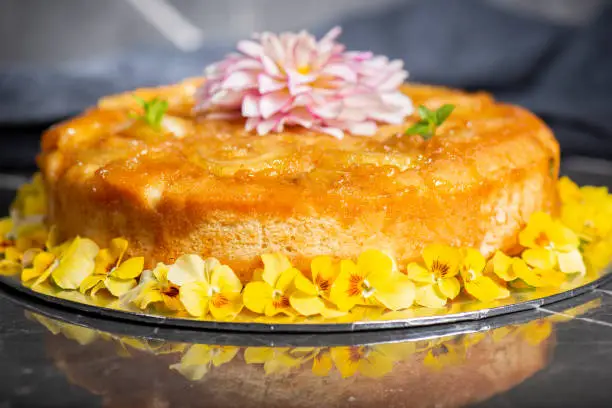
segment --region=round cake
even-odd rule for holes
[[[418,135],[406,135],[405,130],[419,120],[415,112],[401,124],[380,125],[371,137],[348,135],[337,138],[298,126],[287,126],[284,130],[261,136],[245,129],[245,118],[217,118],[198,115],[194,108],[202,79],[192,79],[172,86],[139,90],[102,99],[99,104],[82,115],[55,126],[44,134],[39,162],[48,195],[48,223],[55,225],[62,239],[81,235],[106,246],[112,238],[123,236],[130,242],[129,255],[144,256],[149,266],[157,262],[171,262],[186,252],[215,257],[232,267],[244,281],[260,263],[261,253],[282,252],[299,267],[307,265],[313,257],[323,254],[351,258],[371,247],[389,252],[402,264],[419,258],[424,246],[434,243],[476,248],[488,256],[498,249],[510,251],[517,245],[517,235],[532,213],[539,211],[554,213],[559,205],[556,187],[560,155],[557,142],[545,124],[533,114],[520,107],[499,103],[484,93],[471,94],[451,89],[410,84],[399,89],[415,103],[433,110],[450,103],[456,108],[429,141]],[[147,100],[158,98],[168,102],[168,109],[157,130],[133,116],[140,106],[134,96]]]

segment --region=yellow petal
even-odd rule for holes
[[[110,251],[112,255],[113,261],[118,264],[123,261],[123,257],[128,247],[128,242],[125,238],[116,238],[111,240],[110,247]]]
[[[199,281],[189,282],[181,286],[179,297],[181,302],[189,314],[196,317],[200,317],[204,316],[208,313],[209,305],[209,293],[210,287],[207,282]]]
[[[316,286],[307,278],[301,273],[296,273],[294,283],[297,290],[302,292],[311,296],[318,296],[318,290]]]
[[[126,260],[117,267],[110,275],[115,278],[121,279],[123,280],[134,279],[140,276],[143,270],[144,266],[144,257],[135,257]]]
[[[243,286],[240,280],[229,266],[225,265],[218,265],[212,270],[211,279],[211,286],[215,288],[221,292],[241,292]]]
[[[360,292],[357,292],[354,287],[353,276],[359,276],[359,272],[356,265],[351,260],[342,260],[340,264],[340,273],[332,286],[330,293],[330,301],[337,306],[340,311],[348,311],[357,304],[361,304],[364,303]]]
[[[264,264],[264,270],[262,274],[262,279],[266,282],[272,287],[276,287],[276,283],[281,274],[292,267],[292,266],[288,258],[284,255],[280,253],[275,253],[271,254],[264,254],[260,256]]]
[[[217,351],[212,354],[212,362],[215,367],[217,367],[232,361],[239,351],[240,349],[239,347],[231,346],[213,346],[213,350]]]
[[[423,250],[423,259],[428,269],[438,277],[447,278],[457,275],[459,271],[459,266],[461,259],[461,255],[458,249],[447,245],[435,244],[427,247]]]
[[[242,299],[242,295],[238,292],[222,292],[214,295],[210,300],[209,305],[211,313],[215,319],[221,320],[235,317],[241,311],[243,306]]]
[[[93,274],[83,280],[83,281],[79,287],[79,291],[82,293],[85,293],[101,282],[103,282],[105,278],[105,275]]]
[[[475,279],[482,275],[486,265],[486,261],[484,257],[478,250],[471,248],[466,248],[461,251],[463,256],[461,264],[460,269],[461,274],[464,280],[468,280]]]
[[[151,304],[165,301],[160,291],[157,287],[157,282],[147,282],[142,288],[139,294],[133,302],[136,306],[143,310],[147,308]]]
[[[16,262],[21,263],[22,253],[14,247],[8,247],[5,249],[4,256],[4,260]]]
[[[330,350],[331,357],[336,367],[343,378],[347,378],[353,376],[358,370],[361,359],[363,354],[361,346],[356,346],[352,347],[332,347]]]
[[[431,284],[435,283],[435,278],[433,274],[425,268],[414,262],[407,265],[407,276],[412,280],[419,283],[426,283]]]
[[[505,281],[512,281],[518,278],[512,268],[512,258],[500,251],[497,251],[491,260],[493,269],[493,273]]]
[[[193,254],[187,254],[179,257],[174,264],[169,266],[167,274],[169,281],[179,286],[182,286],[187,283],[201,281],[209,281],[211,277],[204,274],[207,266],[204,260],[200,256]]]
[[[331,356],[329,352],[320,352],[315,356],[313,360],[312,373],[317,376],[324,377],[328,375],[332,368],[333,364]]]
[[[106,249],[101,249],[98,253],[95,258],[95,266],[94,273],[97,275],[104,275],[111,269],[114,264],[116,260],[111,253],[110,249],[104,248]]]
[[[2,238],[6,238],[6,236],[12,232],[13,228],[13,222],[11,218],[9,217],[2,217],[4,218],[0,218],[0,237]]]
[[[20,263],[14,261],[10,261],[5,259],[6,260],[0,260],[0,276],[10,276],[17,275],[22,272],[22,267]]]
[[[552,219],[549,214],[542,212],[537,212],[532,214],[526,226],[519,234],[519,241],[522,246],[528,248],[538,248],[542,247],[540,240],[541,237],[546,236],[548,240],[548,235],[553,225]]]
[[[537,248],[535,249],[526,249],[521,255],[522,259],[530,266],[535,268],[548,269],[553,269],[556,265],[556,258],[554,252],[550,250],[541,248]]]
[[[339,268],[334,264],[333,259],[329,256],[318,256],[312,259],[311,266],[311,270],[312,280],[316,281],[318,276],[320,276],[322,280],[327,280],[333,283],[339,272]]]
[[[415,303],[425,307],[432,308],[441,308],[445,306],[447,302],[447,297],[442,294],[439,290],[437,285],[424,285],[416,288]]]
[[[374,296],[377,300],[387,308],[393,311],[409,308],[413,304],[416,290],[414,283],[408,279],[408,277],[402,274],[396,274],[398,275],[385,281],[377,282],[371,282],[375,289]]]
[[[453,299],[459,294],[461,287],[459,280],[454,277],[443,279],[438,279],[437,283],[440,291],[443,295],[450,299]]]
[[[557,221],[554,224],[550,232],[550,238],[556,250],[567,252],[578,248],[580,241],[577,235],[569,228],[568,228]]]
[[[561,252],[557,253],[557,260],[559,265],[559,269],[565,273],[579,273],[583,275],[586,273],[586,269],[582,254],[577,249],[569,252]]]
[[[299,291],[297,291],[290,295],[290,303],[293,308],[300,314],[304,316],[310,316],[320,314],[325,307],[324,301],[316,295],[309,294]]]
[[[294,280],[296,275],[301,273],[295,268],[290,268],[281,273],[276,282],[275,289],[285,292],[292,290]]]
[[[366,250],[359,255],[357,265],[360,275],[364,276],[368,276],[373,273],[381,274],[385,276],[389,276],[392,274],[394,265],[393,261],[389,256],[382,252],[377,250]]]
[[[561,200],[565,203],[571,201],[579,200],[581,197],[580,189],[577,184],[570,180],[568,177],[565,176],[560,178],[557,184],[558,189]]]
[[[367,356],[367,357],[360,362],[359,368],[359,372],[363,375],[367,377],[374,378],[379,378],[384,376],[392,371],[393,367],[393,360],[387,356],[377,352],[376,353],[376,349]]]
[[[62,289],[76,289],[80,286],[84,279],[93,273],[94,267],[94,262],[93,257],[86,256],[79,253],[77,253],[70,256],[61,258],[59,265],[53,271],[51,275],[55,283]]]
[[[271,303],[274,289],[266,282],[250,282],[245,287],[243,295],[243,300],[245,307],[256,313],[263,314],[267,305]]]
[[[493,300],[505,298],[510,296],[510,292],[496,283],[490,277],[482,276],[477,279],[465,282],[465,288],[468,293],[477,299],[484,302],[488,302]]]
[[[244,351],[244,359],[247,364],[263,364],[270,360],[274,358],[275,351],[274,353],[275,348],[269,347],[247,347]]]
[[[101,290],[106,288],[105,282],[101,281],[97,283],[91,289],[90,294],[93,298],[94,297],[98,294],[96,293]]]
[[[106,287],[113,296],[118,297],[126,293],[137,285],[137,281],[134,279],[119,279],[111,276],[106,279],[104,283]]]

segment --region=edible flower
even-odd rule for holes
[[[201,344],[197,344],[190,347],[182,357],[180,363],[171,365],[170,368],[176,370],[186,378],[191,381],[196,381],[200,380],[210,371],[212,367],[218,367],[233,360],[239,351],[239,347]]]
[[[462,249],[462,261],[460,267],[460,271],[466,292],[483,302],[489,302],[498,299],[502,299],[508,297],[511,293],[504,287],[503,287],[490,277],[483,274],[487,265],[486,258],[477,250],[472,248]]]
[[[445,104],[435,111],[430,110],[424,105],[420,105],[418,109],[418,113],[421,119],[411,127],[406,130],[406,134],[413,135],[417,134],[422,136],[424,140],[430,140],[435,134],[438,127],[442,125],[454,110],[455,106],[451,104]]]
[[[417,263],[410,263],[407,268],[407,276],[412,280],[419,284],[416,290],[416,295],[415,302],[420,305],[432,308],[440,308],[446,305],[448,299],[453,299],[459,294],[461,286],[457,276],[459,272],[459,266],[461,262],[461,252],[456,248],[439,244],[434,244],[426,247],[423,251],[422,256],[426,267],[424,267]]]
[[[247,118],[245,128],[249,131],[256,130],[260,136],[272,132],[282,132],[285,126],[300,126],[314,131],[328,134],[340,139],[348,132],[355,135],[370,136],[376,132],[377,123],[401,124],[406,116],[414,112],[411,100],[398,89],[408,76],[400,60],[389,61],[386,57],[374,55],[370,52],[346,52],[344,46],[335,41],[342,31],[335,27],[319,41],[308,32],[275,34],[266,32],[254,36],[253,40],[239,42],[237,46],[239,53],[229,55],[223,60],[208,67],[205,71],[205,81],[198,95],[197,109],[206,112],[210,118],[241,116]]]
[[[607,187],[597,187],[589,186],[579,187],[565,176],[559,180],[559,190],[563,203],[561,211],[561,222],[575,232],[581,240],[588,242],[604,238],[612,233],[612,197],[608,192]]]
[[[530,267],[525,260],[518,258],[513,258],[512,268],[517,277],[530,286],[535,287],[560,287],[565,282],[567,277],[564,273],[554,269],[552,260],[548,261],[548,262],[540,260],[529,260],[533,264],[539,264],[539,267]]]
[[[237,315],[242,308],[241,294],[242,284],[229,266],[223,265],[215,258],[211,258],[204,260],[198,255],[183,255],[177,259],[175,263],[169,267],[167,279],[180,287],[180,300],[189,314],[196,317],[203,317],[210,312],[215,319],[222,319]]]
[[[414,352],[414,342],[406,342],[404,343],[397,343],[374,345],[367,345],[344,347],[332,347],[330,353],[334,364],[343,378],[347,378],[359,373],[367,377],[376,378],[382,377],[392,371],[394,363],[402,360],[406,358]]]
[[[350,260],[342,260],[340,264],[340,273],[331,287],[330,300],[342,311],[348,311],[356,305],[381,305],[394,311],[410,307],[413,303],[415,295],[415,285],[403,274],[397,271],[392,258],[380,251],[374,250],[367,250],[360,254],[356,264]]]
[[[183,311],[184,307],[179,298],[180,292],[180,287],[168,280],[168,276],[169,266],[159,262],[153,271],[143,271],[139,285],[131,291],[126,294],[129,302],[133,303],[143,311],[151,305],[162,306],[171,311]]]
[[[273,254],[263,254],[261,258],[264,264],[264,269],[261,276],[262,280],[249,282],[245,287],[243,295],[243,299],[245,307],[252,311],[269,317],[274,316],[280,313],[290,316],[295,314],[291,307],[290,296],[295,289],[294,280],[297,275],[301,272],[293,267],[287,257],[279,253]]]
[[[0,260],[0,275],[7,276],[11,276],[19,274],[22,270],[22,266],[21,262],[22,256],[21,252],[14,247],[7,247],[4,251],[4,258]]]
[[[144,265],[144,257],[135,257],[122,261],[128,246],[128,242],[123,238],[115,238],[110,242],[110,247],[100,250],[95,259],[94,273],[86,278],[80,285],[79,289],[83,294],[90,290],[93,297],[100,290],[105,288],[114,296],[119,297],[133,288],[137,285],[136,278],[142,273]]]
[[[339,265],[333,262],[331,257],[327,256],[319,256],[312,259],[311,266],[312,281],[305,277],[301,272],[296,274],[294,282],[296,290],[290,295],[290,304],[298,313],[304,316],[308,316],[320,314],[326,317],[335,317],[345,314],[337,310],[329,300],[331,287],[339,273]]]
[[[578,236],[570,229],[557,220],[553,220],[548,213],[537,212],[532,214],[527,225],[519,234],[519,241],[522,246],[527,248],[522,254],[522,258],[531,266],[541,269],[551,269],[557,267],[564,273],[579,273],[583,276],[586,271],[583,259],[579,249],[580,242]]]

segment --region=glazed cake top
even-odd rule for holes
[[[375,201],[416,191],[435,189],[440,192],[462,190],[487,180],[495,180],[545,157],[556,159],[559,155],[558,145],[551,133],[539,119],[523,108],[497,103],[485,93],[470,94],[445,88],[417,85],[403,85],[400,90],[415,103],[435,110],[445,104],[455,104],[455,110],[439,128],[433,138],[425,140],[420,135],[406,135],[404,131],[419,119],[415,113],[399,125],[380,125],[375,135],[368,137],[348,135],[340,139],[296,126],[262,136],[245,130],[244,119],[213,119],[194,113],[195,93],[203,80],[197,77],[172,86],[143,89],[104,98],[94,107],[82,115],[59,124],[44,134],[39,162],[48,177],[58,179],[63,175],[88,181],[92,188],[132,197],[154,206],[164,195],[175,193],[211,203],[232,203],[238,207],[275,202],[276,207],[299,200]],[[156,97],[168,102],[168,110],[158,131],[133,115],[141,109],[134,95],[148,101]]]

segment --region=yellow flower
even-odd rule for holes
[[[204,317],[209,311],[217,320],[237,315],[242,308],[241,294],[242,284],[229,266],[221,265],[219,261],[213,258],[205,260],[196,255],[183,255],[169,268],[168,275],[169,280],[180,287],[180,299],[189,314],[196,317]]]
[[[80,286],[84,279],[93,273],[95,265],[94,260],[99,250],[99,246],[91,240],[86,238],[76,237],[63,253],[57,257],[57,266],[53,268],[49,268],[51,277],[57,286],[63,289],[76,289]],[[33,284],[35,286],[43,281],[44,274]]]
[[[486,261],[483,255],[475,249],[470,248],[462,250],[463,258],[460,267],[460,272],[464,282],[464,286],[466,291],[477,299],[484,302],[489,302],[498,299],[502,299],[510,296],[510,292],[506,288],[501,286],[488,276],[484,276]]]
[[[583,241],[590,242],[604,237],[612,232],[612,200],[607,195],[606,200],[601,202],[593,203],[587,203],[573,202],[562,205],[561,222],[575,232]]]
[[[244,359],[247,364],[264,364],[264,370],[267,375],[286,371],[298,367],[311,357],[311,353],[303,353],[298,349],[293,349],[286,347],[247,347],[244,352]]]
[[[358,257],[357,264],[349,260],[343,260],[340,264],[340,272],[330,291],[330,299],[341,311],[347,311],[357,305],[381,305],[391,310],[398,310],[410,307],[413,303],[415,295],[415,286],[405,275],[396,270],[393,260],[381,251],[373,250],[367,250]]]
[[[295,277],[294,283],[296,290],[290,295],[290,304],[298,313],[304,316],[310,316],[320,314],[326,317],[331,318],[340,316],[346,313],[338,310],[328,301],[332,285],[339,273],[339,265],[334,263],[331,257],[327,256],[320,256],[314,258],[311,263],[312,282],[301,273],[297,273]]]
[[[347,378],[359,373],[367,377],[376,378],[384,376],[392,371],[394,363],[404,359],[414,352],[414,343],[397,343],[395,344],[367,345],[344,347],[332,347],[330,352],[333,362],[343,378]]]
[[[590,274],[597,276],[611,263],[612,257],[612,240],[609,236],[607,239],[604,239],[590,243],[584,247],[583,254],[584,261],[588,268]]]
[[[264,269],[261,276],[264,281],[254,281],[247,284],[244,290],[243,297],[244,306],[255,313],[264,314],[269,317],[282,313],[290,316],[295,314],[291,308],[290,297],[295,288],[294,283],[295,276],[300,273],[297,269],[293,268],[286,256],[278,254],[265,254],[261,256],[264,265]]]
[[[179,298],[180,292],[179,287],[168,280],[168,271],[169,267],[163,263],[159,263],[153,271],[144,271],[141,276],[141,280],[138,286],[126,294],[129,298],[133,291],[135,294],[135,298],[129,300],[142,310],[152,305],[163,305],[167,310],[174,311],[182,311],[184,308]]]
[[[435,244],[427,247],[423,250],[423,258],[426,268],[416,263],[409,264],[407,268],[407,274],[409,278],[419,284],[417,288],[415,302],[422,306],[433,308],[439,308],[445,306],[448,299],[454,299],[459,293],[461,288],[460,283],[456,276],[459,272],[459,267],[461,260],[461,254],[458,249],[444,245]]]
[[[56,257],[52,253],[40,251],[33,257],[32,265],[23,269],[21,277],[22,281],[26,284],[34,279],[45,277],[36,282],[37,285],[45,281],[50,275],[52,268],[57,267]]]
[[[86,278],[80,285],[79,290],[83,293],[90,291],[91,295],[95,296],[98,291],[105,288],[114,296],[118,297],[132,289],[137,285],[136,278],[142,273],[144,265],[144,257],[136,257],[123,261],[123,258],[128,246],[127,240],[120,238],[116,238],[111,241],[109,248],[100,250],[95,259],[94,273]]]
[[[11,276],[19,274],[22,270],[22,265],[21,261],[22,257],[22,253],[14,247],[8,247],[4,249],[4,259],[0,260],[0,275],[7,276]]]
[[[580,243],[577,235],[570,229],[561,224],[559,221],[553,220],[548,214],[541,212],[532,214],[528,223],[524,230],[519,233],[519,239],[521,246],[528,248],[522,253],[523,257],[529,264],[529,260],[540,260],[545,263],[547,259],[552,259],[554,266],[559,268],[563,273],[579,273],[583,275],[586,271],[583,260],[578,247]],[[540,266],[535,264],[531,266]]]
[[[497,251],[491,259],[487,265],[487,266],[491,271],[492,273],[504,281],[509,282],[516,280],[518,278],[514,272],[512,266],[513,258],[508,256],[501,251]]]
[[[201,380],[210,370],[213,366],[218,367],[231,361],[239,351],[239,347],[229,346],[197,344],[190,347],[184,355],[179,363],[170,366],[170,368],[176,370],[189,380],[194,381]]]
[[[527,284],[533,287],[560,287],[566,280],[567,276],[561,272],[551,268],[549,263],[548,265],[542,264],[541,267],[530,267],[525,260],[518,258],[513,259],[512,267],[514,272],[517,276],[519,278]]]
[[[449,342],[448,343],[440,344],[431,348],[424,357],[423,364],[428,367],[432,368],[436,370],[440,370],[446,367],[460,364],[464,361],[465,355],[459,348]]]
[[[4,218],[0,218],[0,254],[5,252],[7,248],[12,247],[15,245],[14,239],[12,239],[11,234],[13,230],[13,222],[11,218],[6,217]]]
[[[29,223],[16,227],[16,233],[15,246],[18,250],[23,252],[31,248],[44,248],[46,240],[47,240],[48,232],[44,225],[39,223]]]
[[[12,205],[12,209],[18,212],[18,217],[28,217],[38,215],[44,215],[46,212],[46,197],[44,185],[42,177],[40,173],[35,173],[31,182],[24,184],[18,189],[16,197]]]

